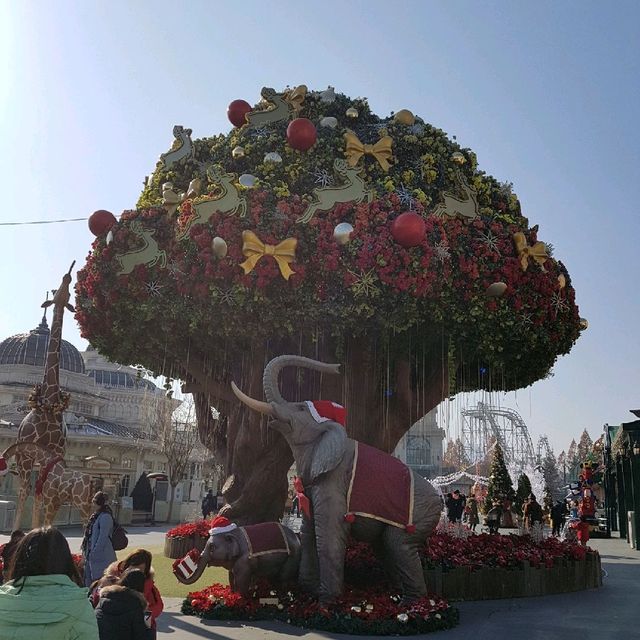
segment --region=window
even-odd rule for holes
[[[124,475],[121,479],[120,484],[120,488],[118,494],[120,497],[124,496],[128,496],[129,492],[130,484],[130,475]]]
[[[429,440],[423,436],[407,435],[406,450],[406,461],[408,465],[421,466],[431,465],[431,445]]]

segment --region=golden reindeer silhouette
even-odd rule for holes
[[[221,169],[213,167],[208,167],[207,174],[211,182],[215,183],[221,189],[221,193],[218,197],[198,203],[193,206],[194,215],[187,223],[179,238],[185,237],[193,225],[206,223],[216,211],[230,216],[240,212],[240,217],[245,217],[247,213],[247,206],[246,199],[240,196],[237,188],[234,183],[237,175],[230,173],[224,173]]]
[[[273,106],[273,108],[261,111],[252,111],[246,114],[246,118],[249,125],[255,127],[260,127],[280,121],[288,119],[292,108],[284,99],[283,94],[279,94],[272,88],[264,87],[261,91],[262,98]]]
[[[116,255],[116,258],[121,265],[117,275],[130,274],[136,266],[142,264],[152,266],[159,262],[163,268],[166,266],[166,252],[158,248],[158,243],[153,239],[153,235],[157,232],[155,229],[144,229],[139,221],[133,221],[131,224],[131,231],[142,239],[144,243],[142,247],[120,255]]]
[[[334,164],[334,170],[346,180],[345,184],[338,187],[314,188],[315,201],[311,202],[302,216],[296,222],[306,223],[310,221],[317,211],[329,211],[337,204],[351,202],[359,203],[366,199],[370,203],[373,198],[373,192],[368,190],[365,181],[359,174],[360,168],[350,167],[344,159],[335,159]]]
[[[192,129],[186,129],[181,125],[175,125],[173,129],[173,134],[176,139],[174,145],[178,143],[175,149],[173,148],[168,152],[161,154],[160,159],[164,165],[165,169],[169,169],[173,164],[185,158],[192,156],[194,152],[194,148],[191,139]]]
[[[434,216],[442,216],[446,215],[452,217],[459,215],[470,220],[476,218],[478,214],[478,204],[476,191],[469,186],[465,178],[461,172],[456,172],[457,177],[461,188],[465,195],[465,199],[461,199],[453,193],[447,192],[442,193],[444,202],[437,205],[433,212]]]

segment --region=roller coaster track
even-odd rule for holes
[[[479,401],[476,406],[460,411],[463,417],[462,440],[466,455],[472,463],[481,461],[487,454],[495,441],[499,443],[503,451],[506,465],[512,464],[522,469],[537,462],[537,456],[527,427],[521,416],[515,411],[508,408],[491,406]]]

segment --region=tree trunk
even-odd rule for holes
[[[258,399],[263,399],[262,377],[264,366],[273,356],[284,354],[299,354],[326,362],[342,362],[342,375],[334,376],[293,368],[284,369],[280,378],[281,393],[286,400],[328,399],[339,402],[347,408],[347,431],[351,437],[388,452],[392,452],[399,440],[414,423],[440,402],[448,389],[446,368],[439,357],[390,358],[388,349],[366,338],[348,339],[343,346],[343,356],[338,358],[336,339],[316,336],[296,340],[274,340],[270,344],[251,344],[235,364],[214,372],[196,370],[198,361],[192,354],[189,370],[193,384],[200,439],[220,461],[225,460],[227,479],[222,491],[227,503],[220,512],[240,525],[277,520],[282,516],[287,495],[287,472],[294,461],[289,446],[279,434],[266,426],[266,419],[228,396],[229,383],[233,378],[244,392]],[[223,413],[217,420],[212,417],[211,405]]]

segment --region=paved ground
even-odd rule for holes
[[[601,552],[604,573],[603,588],[594,590],[536,598],[457,603],[461,617],[460,625],[452,630],[429,634],[429,638],[447,640],[625,640],[640,637],[640,552],[632,550],[624,540],[613,538],[592,540],[590,545]],[[205,621],[179,614],[181,599],[167,598],[165,611],[159,620],[158,640],[278,640],[295,637],[311,640],[345,636],[311,632],[279,623],[246,623]],[[150,547],[163,544],[166,527],[127,527],[131,546]],[[73,551],[79,551],[81,537],[80,530],[65,530]],[[9,538],[0,534],[0,545]]]

